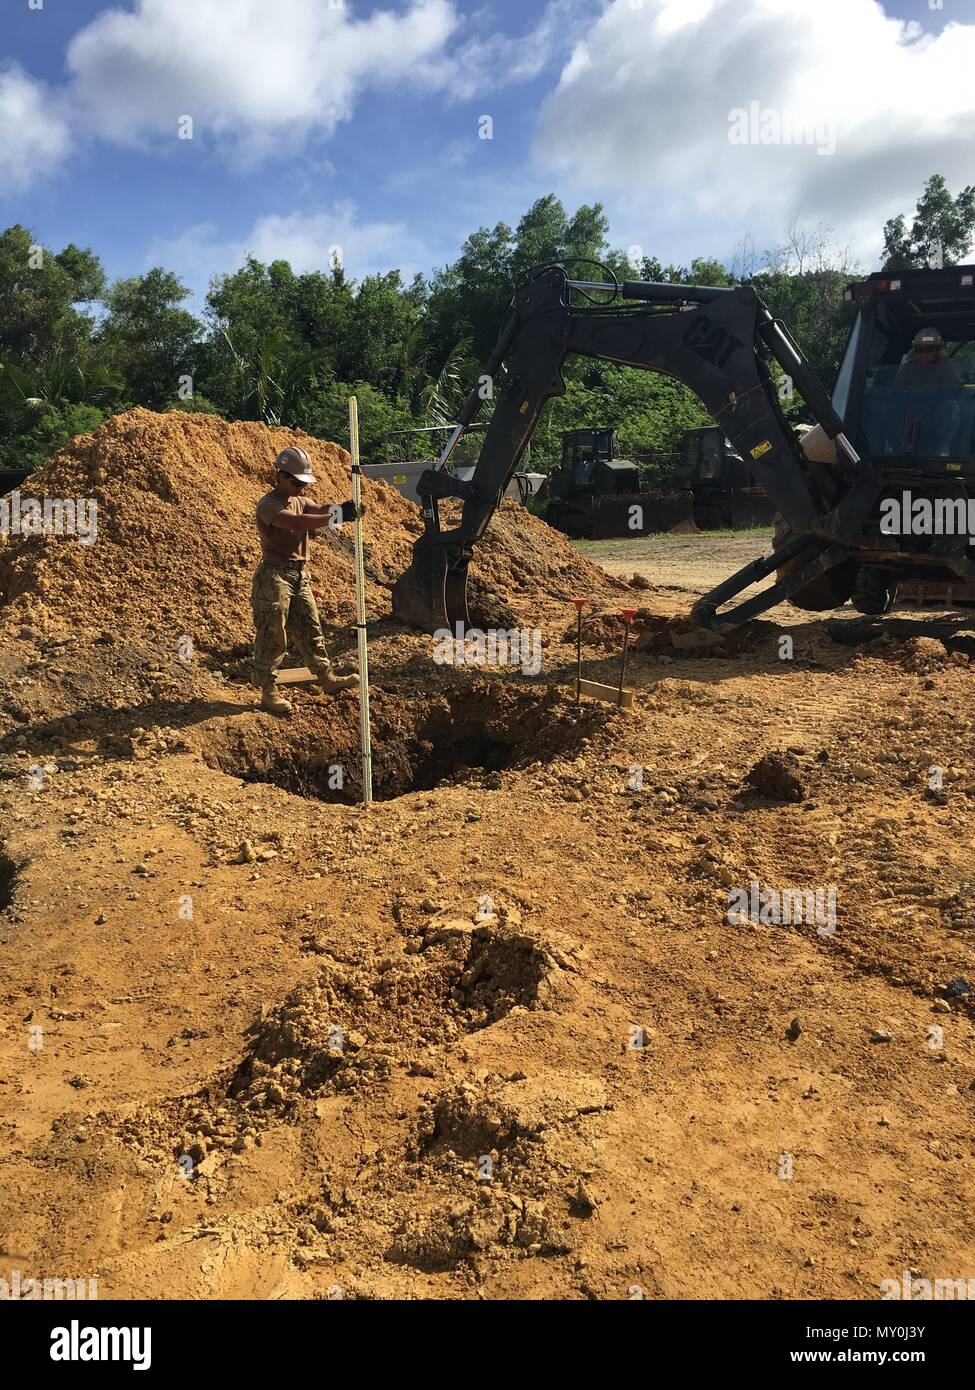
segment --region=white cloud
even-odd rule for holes
[[[627,226],[648,228],[638,239],[650,247],[656,227],[722,226],[732,236],[779,227],[793,209],[807,222],[827,221],[862,255],[877,255],[883,221],[897,211],[910,212],[926,177],[940,171],[954,189],[973,180],[971,153],[975,124],[975,24],[949,23],[937,37],[885,14],[877,0],[646,0],[637,9],[627,0],[614,0],[579,42],[539,115],[533,156],[548,171],[560,171],[583,192],[627,204]],[[729,115],[736,107],[750,113],[752,103],[793,122],[793,133],[818,132],[818,144],[730,144]]]
[[[263,157],[278,152],[314,131],[327,135],[351,115],[356,97],[367,84],[409,83],[418,65],[440,53],[458,22],[449,0],[416,0],[405,12],[377,11],[364,20],[354,20],[347,5],[333,8],[326,0],[139,0],[136,11],[107,10],[73,38],[66,56],[74,98],[86,128],[119,143],[137,142],[152,134],[176,137],[179,118],[192,116],[195,136],[216,136],[248,157]]]
[[[45,87],[16,66],[9,66],[0,71],[0,194],[24,189],[38,177],[48,173],[64,159],[70,147],[70,135],[56,100]]]
[[[195,138],[214,137],[247,159],[260,159],[292,149],[313,133],[327,137],[352,116],[357,99],[367,90],[389,88],[468,99],[532,77],[567,48],[584,15],[591,16],[591,0],[549,0],[531,34],[514,39],[485,29],[486,14],[464,19],[450,0],[415,0],[404,10],[375,10],[362,20],[354,17],[351,6],[322,0],[139,0],[133,12],[109,8],[75,36],[66,53],[72,93],[82,127],[118,143],[137,144],[154,135],[176,139],[180,117],[193,117]]]
[[[260,218],[244,237],[222,240],[213,224],[199,224],[172,238],[155,240],[147,252],[147,265],[161,264],[174,271],[193,289],[197,308],[201,308],[211,275],[229,273],[241,266],[249,255],[264,263],[287,260],[296,272],[329,271],[332,248],[339,247],[342,265],[350,279],[399,268],[407,284],[415,273],[426,273],[433,259],[429,248],[402,222],[359,222],[355,205],[343,200],[330,208],[311,213],[270,214]]]
[[[73,37],[66,51],[67,82],[52,93],[16,67],[0,75],[0,178],[17,187],[56,164],[69,147],[69,130],[79,140],[94,137],[129,147],[155,148],[178,139],[182,121],[193,118],[192,136],[247,164],[302,152],[310,137],[330,138],[370,91],[455,99],[492,98],[503,86],[532,79],[549,63],[561,60],[592,13],[591,0],[548,0],[529,34],[513,37],[494,30],[490,9],[461,16],[453,0],[410,0],[357,17],[349,0],[134,0],[134,8],[107,7]]]
[[[497,32],[470,35],[442,60],[424,64],[419,74],[423,81],[434,90],[443,88],[451,95],[464,100],[480,95],[491,97],[506,86],[535,78],[553,61],[570,50],[577,36],[592,22],[593,0],[548,0],[536,24],[527,34],[514,37]]]

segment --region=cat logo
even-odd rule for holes
[[[750,450],[751,458],[756,459],[761,457],[772,449],[771,441],[765,440]]]
[[[715,327],[708,315],[701,313],[693,317],[682,339],[683,344],[690,347],[712,365],[720,369],[725,365],[733,353],[744,346],[743,342],[720,326]]]

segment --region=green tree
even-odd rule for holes
[[[604,259],[608,226],[601,204],[583,205],[570,217],[555,195],[545,195],[528,208],[515,230],[500,222],[491,230],[482,227],[466,239],[458,260],[432,277],[427,310],[430,331],[432,369],[437,372],[457,341],[469,337],[476,360],[483,363],[494,348],[517,283],[535,266],[555,262],[572,264],[582,259]]]
[[[571,218],[558,198],[551,194],[537,200],[519,222],[511,251],[509,275],[511,287],[526,276],[532,268],[553,262],[566,263],[572,271],[574,261],[600,259],[605,248],[609,225],[601,204],[581,206]]]
[[[359,380],[350,383],[332,379],[319,387],[307,403],[303,427],[315,436],[329,439],[349,448],[348,397],[356,394],[359,409],[361,454],[365,461],[384,462],[386,441],[390,431],[412,427],[416,423],[409,411],[366,382]]]
[[[16,363],[9,357],[0,358],[0,466],[13,469],[32,468],[66,443],[73,435],[95,428],[107,415],[110,401],[117,397],[124,384],[119,375],[88,353],[88,362],[75,350],[56,347],[43,357],[31,358],[25,363]]]
[[[105,294],[106,316],[96,332],[95,339],[107,362],[125,379],[127,396],[138,404],[159,410],[178,393],[181,378],[194,376],[197,343],[202,333],[202,325],[183,305],[190,292],[173,273],[156,266],[144,275],[117,280]]]
[[[975,234],[975,186],[966,186],[953,199],[944,176],[936,173],[928,179],[917,203],[915,215],[909,232],[903,214],[888,220],[884,227],[885,269],[894,271],[923,267],[938,259],[946,266],[956,264],[969,254]]]
[[[0,343],[4,356],[17,362],[47,354],[58,344],[69,350],[89,340],[95,322],[85,307],[99,297],[104,289],[104,276],[99,262],[90,250],[81,250],[72,244],[57,254],[37,244],[31,233],[21,225],[13,225],[0,234]]]
[[[397,271],[365,278],[360,284],[347,278],[339,264],[327,271],[296,275],[283,260],[266,265],[251,259],[240,270],[215,282],[208,297],[209,337],[202,354],[207,393],[231,414],[289,424],[304,424],[307,411],[324,382],[361,380],[396,401],[402,396],[419,401],[426,383],[428,349],[422,315],[426,287],[419,276],[406,288]]]

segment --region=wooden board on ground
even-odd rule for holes
[[[279,670],[277,681],[277,685],[290,685],[317,681],[318,677],[306,667],[298,667]]]
[[[619,688],[584,679],[579,681],[579,689],[581,694],[605,701],[624,708],[628,708],[632,706],[634,695],[633,688],[624,688],[621,693]]]

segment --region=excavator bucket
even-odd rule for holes
[[[407,626],[434,634],[445,629],[454,635],[458,623],[462,624],[465,634],[470,625],[467,603],[467,572],[471,554],[470,550],[433,544],[425,535],[414,542],[412,562],[395,583],[392,594],[393,615]]]

